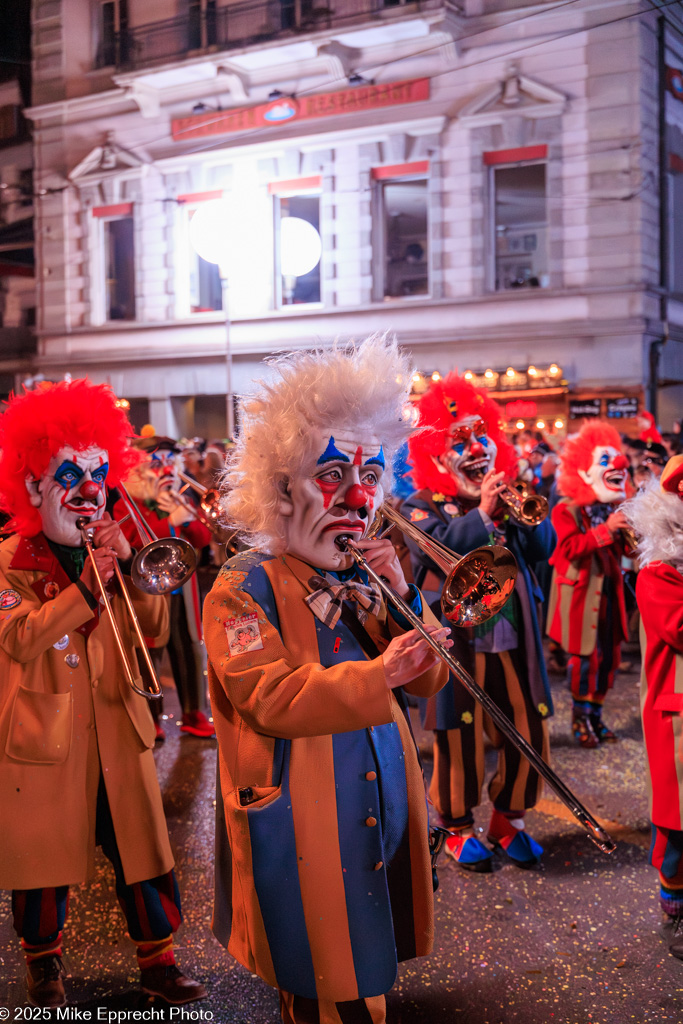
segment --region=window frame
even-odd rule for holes
[[[99,207],[92,207],[90,211],[91,215],[90,241],[92,257],[90,262],[91,266],[91,306],[90,321],[95,326],[109,326],[113,324],[132,324],[139,323],[140,306],[139,279],[139,247],[137,239],[137,224],[135,214],[135,205],[131,202],[121,202]],[[133,225],[133,295],[135,314],[132,320],[120,320],[110,319],[108,315],[106,232],[105,225],[110,222],[131,218]]]
[[[545,151],[544,156],[531,156],[527,159],[493,160],[489,162],[485,161],[485,169],[488,173],[487,178],[488,207],[486,237],[488,256],[486,260],[486,289],[489,294],[507,294],[518,291],[527,293],[539,291],[546,292],[550,287],[550,270],[547,264],[544,272],[548,279],[548,286],[529,289],[496,288],[497,255],[496,216],[496,182],[495,175],[498,170],[536,166],[545,166],[545,219],[547,263],[549,264],[549,231],[550,227],[548,206],[549,160],[547,154],[547,147],[536,147]]]
[[[280,227],[282,218],[279,214],[281,200],[301,196],[317,197],[319,202],[318,232],[323,239],[322,227],[323,211],[322,197],[323,191],[321,174],[304,178],[269,182],[268,191],[272,198],[273,252],[273,278],[274,288],[273,292],[274,312],[280,312],[292,309],[303,310],[324,308],[326,304],[324,268],[325,254],[324,245],[320,260],[320,298],[316,301],[304,303],[283,303],[283,289],[282,280],[283,276],[280,265]]]
[[[424,301],[432,298],[434,289],[432,240],[431,239],[432,219],[430,205],[430,161],[420,161],[411,164],[371,167],[372,194],[371,199],[371,247],[373,254],[372,296],[373,302],[387,303]],[[384,191],[386,185],[413,181],[425,181],[425,187],[427,223],[426,227],[427,245],[427,292],[413,295],[395,296],[385,295],[386,279],[387,242]]]
[[[225,317],[226,313],[224,306],[225,298],[221,283],[221,308],[217,310],[206,310],[193,312],[191,308],[190,265],[189,261],[192,250],[189,232],[191,218],[190,214],[197,211],[203,203],[224,197],[224,191],[220,189],[202,192],[184,194],[176,197],[177,211],[174,236],[176,241],[174,274],[175,282],[175,318],[179,320],[203,318],[213,319],[217,317]]]

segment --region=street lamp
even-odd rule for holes
[[[218,266],[221,283],[222,305],[225,316],[226,338],[226,390],[228,439],[233,440],[235,429],[232,381],[232,354],[230,332],[230,319],[228,285],[228,270],[234,248],[234,241],[231,237],[231,205],[224,199],[215,199],[201,204],[192,217],[189,227],[190,242],[196,254],[206,261]]]

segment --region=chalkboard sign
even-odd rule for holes
[[[639,401],[637,397],[624,397],[616,399],[611,399],[607,401],[607,417],[612,418],[618,418],[637,417],[639,410]]]
[[[596,399],[574,400],[569,400],[569,419],[593,418],[601,416],[601,400],[597,397]]]

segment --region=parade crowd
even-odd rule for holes
[[[534,869],[545,851],[526,829],[525,816],[538,802],[552,756],[547,725],[554,709],[548,675],[565,676],[572,699],[571,732],[589,773],[592,749],[619,742],[609,718],[610,691],[624,666],[623,644],[640,636],[642,715],[652,827],[651,863],[658,873],[663,935],[670,953],[683,961],[683,450],[680,432],[661,435],[649,413],[641,413],[638,436],[621,436],[609,420],[588,419],[559,446],[535,430],[507,436],[500,409],[486,392],[453,372],[410,399],[412,366],[393,340],[375,335],[361,343],[284,356],[242,402],[239,437],[229,443],[161,437],[148,427],[137,437],[109,387],[80,380],[44,385],[12,398],[0,420],[0,504],[7,520],[0,549],[0,811],[0,887],[11,891],[14,926],[26,958],[26,994],[33,1007],[60,1007],[67,1002],[62,955],[70,886],[89,882],[98,845],[112,863],[117,896],[147,994],[175,1006],[204,998],[206,986],[182,973],[173,946],[183,913],[152,751],[165,738],[159,675],[166,656],[181,705],[181,732],[218,744],[213,932],[234,958],[278,990],[284,1024],[382,1024],[399,963],[432,950],[434,865],[438,848],[464,872],[490,873],[502,857],[521,869]],[[433,739],[433,769],[427,790],[411,728],[411,708]],[[479,820],[485,785],[492,809],[488,822]],[[453,657],[471,682],[466,687],[448,665]],[[487,778],[486,746],[496,750],[494,773]],[[485,709],[493,701],[510,727]]]

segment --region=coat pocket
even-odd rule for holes
[[[13,706],[5,752],[11,758],[21,762],[39,764],[60,764],[66,761],[71,748],[73,709],[71,692],[55,694],[32,690],[19,686]]]
[[[683,693],[677,693],[664,693],[659,695],[653,702],[652,707],[654,711],[664,712],[668,712],[676,714],[683,712]]]

